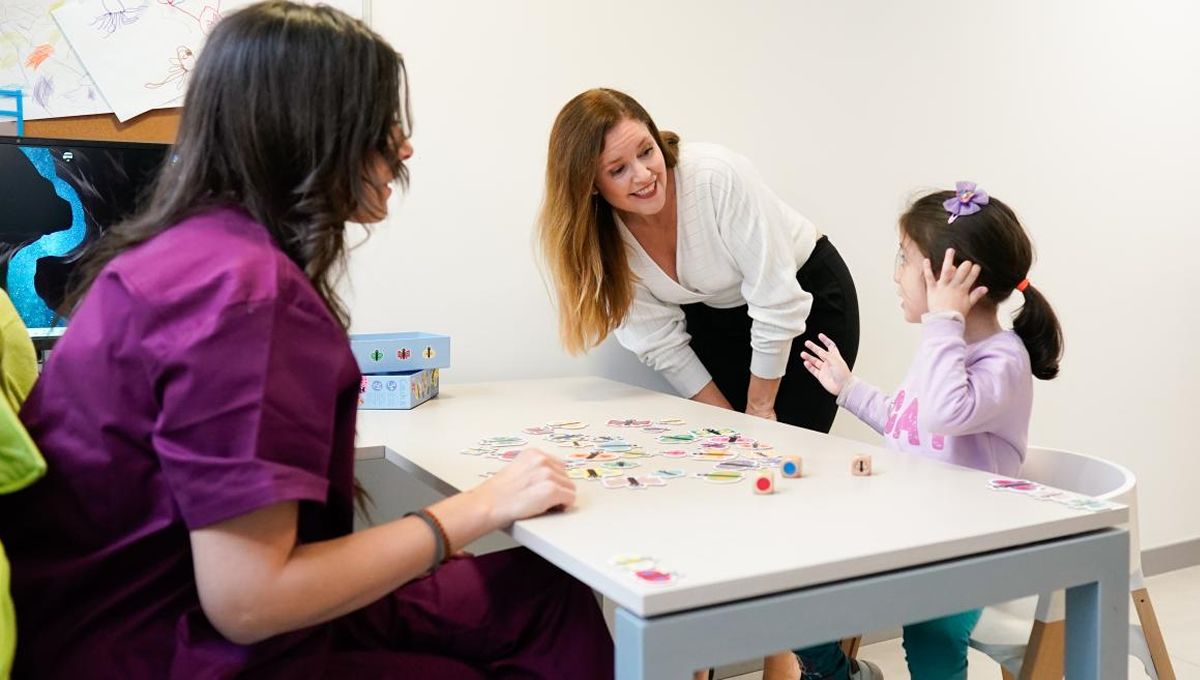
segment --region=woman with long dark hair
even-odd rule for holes
[[[336,9],[270,1],[230,15],[215,27],[192,75],[172,162],[163,168],[144,212],[105,234],[69,297],[70,324],[21,414],[49,462],[48,477],[28,489],[0,499],[0,532],[10,553],[19,627],[16,675],[43,678],[385,677],[389,678],[612,677],[612,644],[591,591],[523,548],[476,558],[454,556],[460,548],[488,532],[575,500],[561,462],[530,450],[486,482],[405,518],[354,533],[354,430],[360,375],[347,343],[347,312],[335,293],[336,276],[345,259],[344,222],[377,222],[385,216],[392,182],[405,179],[404,161],[412,152],[403,60],[380,36]]]

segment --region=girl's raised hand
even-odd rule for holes
[[[957,312],[965,319],[971,307],[987,294],[987,288],[982,286],[972,288],[980,273],[979,265],[966,261],[956,267],[954,263],[955,250],[949,247],[945,253],[941,271],[938,277],[934,277],[930,260],[924,259],[924,277],[926,285],[927,308],[930,313],[950,311]]]
[[[824,349],[810,340],[804,343],[810,352],[800,353],[806,369],[815,377],[827,391],[836,396],[841,392],[852,376],[849,368],[833,341],[823,334],[817,336],[825,346]]]

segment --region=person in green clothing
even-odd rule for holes
[[[21,404],[29,393],[37,376],[37,365],[35,351],[27,330],[6,292],[0,289],[0,378],[2,382],[0,388],[13,413],[18,413]]]
[[[37,376],[36,355],[27,330],[7,294],[0,289],[0,392],[4,398],[0,400],[0,494],[9,493],[28,486],[44,474],[46,469],[45,461],[17,417],[21,404],[29,393]],[[0,680],[8,680],[11,670],[16,641],[15,615],[9,590],[9,564],[0,541]]]

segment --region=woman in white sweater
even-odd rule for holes
[[[672,133],[661,133],[645,110],[628,95],[609,89],[593,89],[576,96],[559,112],[550,137],[545,200],[540,220],[540,243],[556,286],[562,340],[569,351],[579,353],[599,344],[611,332],[644,363],[662,374],[683,397],[824,432],[831,428],[837,404],[805,370],[800,355],[804,340],[822,332],[834,340],[852,365],[859,342],[858,304],[852,278],[839,253],[817,227],[777,197],[744,157],[714,144],[683,143]]]

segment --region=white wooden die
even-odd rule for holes
[[[851,472],[853,476],[870,476],[872,473],[872,459],[870,455],[860,455],[852,457]]]

